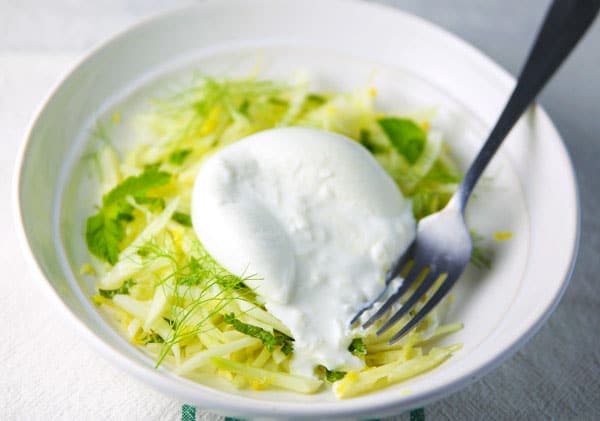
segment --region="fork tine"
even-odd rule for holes
[[[376,313],[371,316],[363,325],[363,328],[367,328],[383,316],[389,309],[410,287],[414,283],[425,267],[425,266],[419,264],[416,260],[414,263],[399,289],[389,297]]]
[[[391,269],[386,273],[385,280],[385,286],[379,295],[367,303],[363,305],[350,321],[350,326],[354,325],[354,324],[362,315],[366,311],[370,309],[380,300],[384,297],[387,290],[391,281],[397,277],[404,267],[412,257],[412,253],[414,246],[414,240],[405,251],[400,258],[396,261]]]
[[[439,277],[441,274],[432,267],[419,286],[403,306],[391,317],[385,323],[376,333],[380,335],[386,331],[391,327],[403,316],[408,313],[411,309],[427,292]]]
[[[386,281],[386,283],[384,289],[373,299],[367,303],[363,305],[350,321],[349,325],[351,326],[355,324],[359,319],[365,311],[366,311],[372,308],[375,303],[376,303],[384,297],[387,290],[389,286],[389,282]]]
[[[446,295],[455,283],[459,277],[460,273],[455,273],[447,278],[438,289],[421,310],[397,333],[390,339],[389,343],[392,344],[397,341],[409,331],[426,316]]]

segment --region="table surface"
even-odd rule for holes
[[[91,47],[143,17],[185,4],[190,1],[128,0],[108,0],[93,2],[70,0],[0,0],[0,192],[6,205],[0,208],[1,225],[0,254],[4,275],[0,280],[0,319],[3,339],[0,343],[0,415],[5,419],[182,419],[181,403],[141,385],[97,356],[64,324],[30,276],[17,244],[10,207],[11,179],[15,157],[29,119],[52,85]],[[600,217],[600,173],[600,85],[597,81],[600,67],[600,26],[598,22],[545,90],[540,99],[564,138],[577,172],[582,209],[582,227],[580,253],[571,284],[558,308],[538,334],[523,348],[499,368],[476,383],[449,397],[425,408],[425,417],[433,419],[505,419],[514,417],[532,419],[598,419],[600,415],[600,310],[600,295],[596,286],[600,271]],[[381,1],[424,17],[457,34],[483,51],[513,74],[519,69],[549,1],[403,0]],[[198,410],[196,419],[215,418]]]

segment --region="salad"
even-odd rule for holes
[[[154,101],[150,108],[125,123],[117,112],[99,133],[106,139],[95,154],[101,185],[96,212],[87,218],[85,236],[91,262],[82,267],[82,272],[95,278],[97,290],[93,300],[100,310],[121,326],[124,337],[154,357],[157,367],[164,364],[179,375],[200,381],[207,376],[219,376],[239,388],[265,389],[278,388],[300,393],[315,393],[331,385],[336,397],[347,398],[366,393],[416,376],[439,365],[451,356],[461,346],[436,347],[434,339],[461,330],[462,324],[443,322],[446,300],[409,334],[392,346],[388,342],[395,329],[381,336],[374,335],[377,325],[351,340],[348,351],[365,362],[363,369],[345,372],[334,367],[319,366],[311,377],[292,373],[290,367],[294,354],[294,338],[288,327],[269,312],[259,294],[249,286],[258,276],[252,273],[232,274],[209,254],[197,236],[191,219],[191,198],[195,179],[204,163],[218,151],[251,134],[277,127],[296,126],[320,129],[342,134],[362,145],[391,177],[403,195],[412,200],[412,212],[417,220],[443,208],[457,187],[461,175],[440,132],[430,127],[431,112],[408,116],[385,114],[375,108],[375,89],[365,89],[348,93],[311,91],[308,83],[291,84],[261,79],[219,79],[201,76],[175,94]],[[135,127],[136,144],[122,158],[108,139],[106,125],[128,123]],[[488,264],[480,249],[475,250],[476,264]],[[400,328],[412,313],[397,322]]]

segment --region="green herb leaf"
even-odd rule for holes
[[[147,205],[151,210],[156,211],[162,211],[165,207],[165,202],[163,198],[142,196],[140,197],[134,197],[135,201],[140,205]],[[129,221],[134,220],[132,215]]]
[[[119,221],[130,222],[134,220],[134,216],[131,212],[132,208],[130,206],[129,208],[118,213],[116,219]]]
[[[366,129],[361,129],[359,136],[359,143],[363,145],[367,150],[373,154],[377,153],[386,152],[385,148],[375,143],[372,139],[371,132]]]
[[[260,340],[269,352],[273,352],[275,346],[281,346],[282,352],[287,355],[292,352],[293,348],[291,342],[293,339],[277,331],[271,333],[257,326],[244,323],[238,320],[232,312],[223,316],[225,323],[232,325],[234,329],[242,333]]]
[[[169,156],[169,162],[174,165],[182,165],[185,160],[192,151],[189,149],[180,149],[172,152]]]
[[[177,330],[178,326],[177,325],[177,321],[175,320],[164,317],[163,316],[163,320],[164,320],[168,323],[170,328],[174,330]]]
[[[238,110],[238,112],[247,117],[248,117],[248,113],[250,105],[250,103],[246,98],[239,107]]]
[[[119,288],[111,290],[107,290],[99,289],[99,293],[102,297],[111,299],[118,294],[125,295],[129,295],[129,289],[137,283],[133,279],[129,278]]]
[[[165,342],[163,338],[157,333],[153,331],[151,331],[151,333],[145,335],[142,341],[144,344],[153,343],[163,343]]]
[[[414,164],[423,151],[427,139],[426,132],[413,121],[408,119],[393,117],[388,117],[377,120],[379,124],[389,139],[391,144],[398,153],[405,157],[410,164]]]
[[[137,176],[130,176],[114,188],[103,197],[103,207],[120,204],[125,201],[128,195],[137,199],[145,196],[150,189],[162,186],[168,183],[171,176],[169,173],[160,171],[155,165],[145,169],[143,173]]]
[[[452,194],[447,192],[440,192],[434,189],[424,188],[418,187],[416,192],[411,197],[413,204],[413,213],[416,219],[419,220],[444,208],[450,199]]]
[[[360,338],[354,338],[348,348],[349,351],[356,356],[366,355],[367,354],[367,350],[365,345],[362,339]]]
[[[273,105],[280,106],[288,106],[288,101],[285,100],[280,98],[274,97],[270,98],[269,99],[269,103]]]
[[[117,262],[120,251],[119,244],[124,237],[124,231],[123,224],[133,220],[132,207],[127,201],[127,197],[133,197],[137,203],[150,204],[154,207],[164,205],[164,199],[145,196],[149,190],[163,185],[169,182],[171,174],[160,171],[157,166],[152,166],[145,169],[143,173],[137,176],[128,177],[104,196],[102,200],[102,206],[96,215],[89,217],[86,223],[86,241],[88,248],[91,253],[113,265]]]
[[[469,262],[479,269],[491,269],[491,266],[493,253],[492,249],[483,246],[482,243],[484,238],[475,231],[471,229],[470,234],[472,239],[473,245],[472,254]]]
[[[485,250],[480,247],[474,246],[472,250],[470,261],[473,265],[479,269],[491,269],[491,264],[492,260],[487,250]]]
[[[192,223],[191,216],[188,214],[176,211],[172,216],[172,220],[182,225],[187,227],[191,227]]]
[[[148,247],[144,246],[140,246],[136,252],[136,254],[140,256],[141,257],[146,257],[150,255],[151,251],[152,250]]]
[[[161,165],[161,163],[160,161],[149,164],[145,164],[143,167],[143,170],[146,171],[152,171],[159,170]]]
[[[113,265],[117,262],[120,250],[119,243],[124,238],[124,231],[118,217],[114,218],[109,218],[102,212],[99,213],[87,219],[86,226],[86,241],[89,251],[93,254],[107,261]]]
[[[339,371],[326,369],[326,380],[331,383],[343,379],[347,373],[343,371]]]
[[[282,346],[281,347],[281,351],[286,355],[290,355],[293,351],[293,343],[294,339],[291,337],[281,332],[276,329],[273,329],[274,335],[279,341],[283,342]]]
[[[448,167],[441,162],[437,160],[434,164],[430,170],[425,176],[422,181],[424,183],[435,183],[442,184],[459,183],[462,178],[460,174],[456,171]]]
[[[327,102],[327,98],[325,96],[313,93],[308,95],[307,94],[306,100],[315,104],[316,105],[321,105]]]

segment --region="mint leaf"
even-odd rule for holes
[[[161,171],[155,166],[151,166],[144,170],[144,172],[137,176],[130,176],[114,188],[103,197],[103,207],[119,204],[124,201],[129,195],[137,199],[145,196],[148,191],[154,188],[159,187],[168,183],[171,176],[169,173]]]
[[[239,113],[247,117],[248,117],[248,112],[250,104],[250,103],[246,98],[239,107],[238,110]]]
[[[476,246],[472,247],[472,254],[469,262],[479,269],[491,269],[492,260],[489,250]]]
[[[426,134],[424,130],[411,120],[402,118],[392,117],[378,119],[378,123],[389,139],[391,144],[398,153],[405,157],[410,164],[414,164],[423,151],[426,143]]]
[[[116,218],[118,221],[129,222],[133,221],[134,219],[134,215],[130,212],[134,209],[130,208],[129,209],[125,209],[121,211],[118,213]]]
[[[169,162],[172,164],[177,165],[181,165],[192,151],[189,149],[178,149],[180,150],[176,150],[169,155]]]
[[[124,238],[124,232],[119,218],[107,218],[104,213],[101,212],[87,219],[86,228],[86,241],[89,251],[93,254],[107,261],[113,266],[117,261],[120,250],[119,243]]]
[[[346,374],[346,372],[326,369],[326,380],[331,383],[340,380],[344,378]]]
[[[162,211],[165,207],[165,202],[163,198],[153,197],[139,196],[141,197],[133,197],[137,204],[142,205],[146,205],[150,210],[154,211],[159,210],[157,211]]]
[[[325,96],[313,93],[308,95],[307,94],[306,100],[310,102],[314,103],[317,105],[321,105],[327,102],[327,98]]]
[[[163,316],[163,320],[164,320],[168,323],[170,328],[175,331],[177,331],[178,327],[178,323],[177,320],[171,319],[164,317]]]
[[[137,283],[132,279],[130,278],[125,281],[120,287],[116,289],[110,290],[98,289],[99,293],[102,297],[109,298],[109,299],[114,297],[115,295],[120,294],[125,295],[129,294],[129,289],[135,285]]]
[[[493,250],[483,245],[484,238],[475,231],[470,229],[470,233],[473,245],[470,263],[479,269],[491,269],[492,262],[493,258]]]
[[[150,331],[152,332],[147,334],[143,337],[142,341],[144,344],[153,343],[163,343],[165,342],[163,338],[157,333],[153,331]]]
[[[274,335],[279,342],[282,342],[281,349],[281,351],[286,355],[290,355],[293,351],[293,343],[294,339],[291,337],[276,329],[273,329]]]
[[[190,215],[188,214],[176,211],[172,216],[172,220],[182,225],[187,227],[191,227],[192,225],[192,221]]]
[[[461,175],[456,171],[450,168],[443,163],[438,160],[433,165],[429,171],[425,176],[421,182],[422,184],[425,183],[429,184],[436,183],[442,184],[457,183],[461,182]]]
[[[287,355],[292,352],[293,348],[291,342],[293,339],[286,335],[277,331],[271,333],[257,326],[244,323],[235,318],[233,312],[228,314],[224,315],[224,322],[233,326],[235,330],[258,339],[263,343],[269,352],[273,352],[274,347],[280,346],[283,353]]]
[[[349,351],[356,356],[366,355],[367,354],[367,350],[365,345],[362,339],[360,338],[354,338],[348,348]]]
[[[120,251],[120,243],[124,237],[124,224],[133,221],[133,208],[127,201],[127,197],[133,197],[137,203],[150,205],[151,208],[164,208],[164,199],[146,196],[149,190],[167,184],[172,176],[168,173],[163,172],[156,166],[150,166],[137,176],[131,176],[127,178],[109,192],[103,196],[102,205],[97,214],[88,218],[86,224],[86,243],[91,253],[113,265],[117,262]]]

